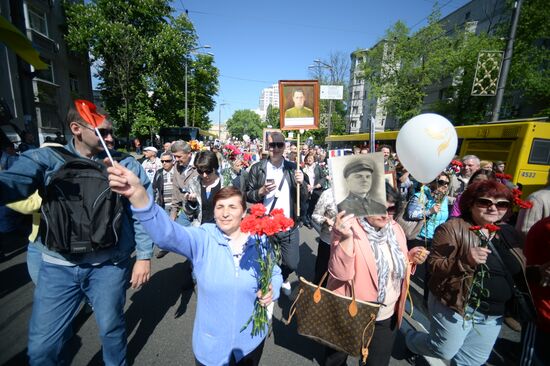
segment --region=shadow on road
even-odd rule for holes
[[[0,272],[0,278],[2,278],[2,281],[0,281],[0,298],[2,298],[30,282],[30,277],[28,273],[27,268],[26,262],[22,263],[19,263],[7,268]]]

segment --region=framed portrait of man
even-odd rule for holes
[[[387,211],[386,206],[385,177],[383,157],[383,153],[375,153],[373,154],[352,155],[337,157],[333,157],[329,158],[329,165],[330,173],[333,179],[333,183],[332,187],[335,201],[339,212],[345,210],[347,215],[352,213],[358,217],[378,215],[385,215]]]
[[[262,139],[263,143],[263,151],[269,151],[268,142],[268,138],[271,133],[276,132],[281,132],[281,130],[279,129],[263,129]]]
[[[280,119],[280,125],[282,130],[297,130],[302,129],[306,130],[313,129],[318,129],[319,123],[319,82],[316,80],[287,80],[283,81],[279,81],[279,97]]]

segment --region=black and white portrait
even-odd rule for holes
[[[384,165],[382,153],[358,155],[329,158],[329,166],[333,180],[333,191],[335,200],[339,211],[345,210],[347,214],[353,213],[357,217],[376,215],[386,215],[386,210]]]

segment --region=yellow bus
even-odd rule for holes
[[[507,164],[505,172],[513,177],[513,182],[521,184],[523,191],[523,199],[532,192],[545,186],[548,180],[550,164],[550,122],[547,117],[521,120],[500,121],[496,123],[488,123],[476,125],[460,126],[455,127],[458,137],[457,155],[461,157],[472,154],[477,156],[482,160],[496,161],[501,160]],[[332,142],[333,148],[349,147],[369,142],[370,133],[359,133],[344,135],[332,135],[326,138],[327,142]],[[395,148],[395,141],[399,131],[385,131],[375,133],[376,144],[387,144]]]

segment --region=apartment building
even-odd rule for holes
[[[0,4],[0,14],[18,28],[30,40],[42,59],[49,67],[44,70],[36,70],[0,43],[0,98],[9,109],[13,117],[11,121],[20,129],[31,132],[41,144],[48,136],[53,137],[60,133],[65,136],[71,135],[65,124],[65,117],[69,106],[73,99],[82,98],[93,100],[90,67],[87,56],[69,51],[64,39],[66,28],[66,18],[61,0],[3,0]]]

